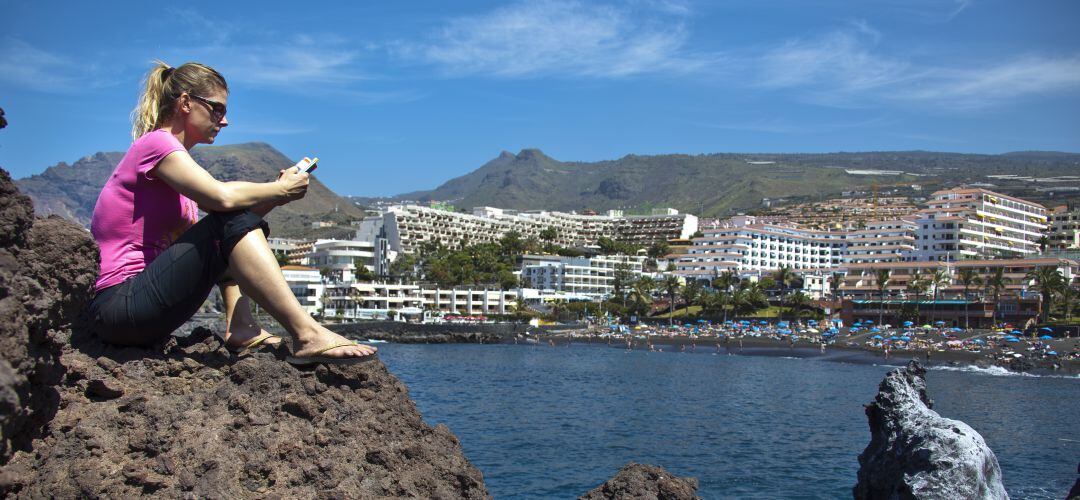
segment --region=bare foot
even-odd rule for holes
[[[315,356],[337,359],[362,358],[373,355],[377,351],[375,347],[356,343],[321,326],[317,326],[319,333],[303,340],[294,340],[293,357],[300,358]],[[338,345],[340,346],[331,348],[329,347]]]
[[[224,341],[227,347],[235,349],[243,347],[253,340],[266,335],[273,335],[264,330],[256,322],[246,323],[237,323],[239,322],[227,326],[224,336]],[[261,345],[278,346],[283,340],[277,336],[272,336],[262,342]]]

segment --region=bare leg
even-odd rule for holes
[[[318,324],[300,305],[289,288],[261,230],[253,230],[243,237],[234,248],[229,259],[230,274],[239,284],[241,289],[252,299],[261,306],[289,332],[293,341],[293,355],[298,356],[311,355],[333,344],[348,340]],[[335,348],[325,352],[320,356],[347,358],[366,356],[377,351],[374,347],[362,345]]]
[[[226,330],[224,334],[224,339],[227,344],[234,347],[240,346],[266,333],[259,325],[252,315],[248,298],[242,295],[239,285],[234,282],[223,282],[218,285],[221,292],[225,308],[226,322]],[[274,338],[265,342],[273,346],[280,343],[280,339]]]

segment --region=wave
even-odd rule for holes
[[[928,370],[962,372],[973,373],[992,376],[1014,376],[1044,378],[1053,378],[1076,379],[1080,380],[1080,374],[1074,375],[1033,374],[1029,373],[1012,371],[1000,366],[981,367],[972,365],[965,365],[961,366],[932,366],[927,368]]]

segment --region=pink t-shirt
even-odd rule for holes
[[[180,194],[163,181],[153,176],[151,171],[168,155],[177,151],[185,151],[184,146],[166,130],[159,129],[145,134],[135,141],[115,169],[103,188],[96,203],[91,222],[91,231],[100,248],[100,273],[94,288],[98,291],[119,284],[140,272],[174,241],[198,220],[198,206],[194,201]]]

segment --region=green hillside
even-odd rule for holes
[[[760,207],[763,199],[809,200],[838,196],[845,191],[876,188],[912,191],[915,184],[925,193],[940,188],[973,183],[989,184],[986,175],[1009,174],[1043,177],[1076,175],[1080,170],[1080,153],[1019,152],[1000,155],[981,155],[916,151],[813,154],[738,154],[626,156],[617,160],[594,162],[560,162],[535,149],[525,149],[516,155],[505,152],[471,173],[451,180],[433,190],[401,194],[394,199],[422,201],[441,200],[466,209],[479,205],[519,209],[590,210],[601,211],[609,209],[645,210],[651,207],[669,207],[705,216],[719,216]],[[984,186],[1050,203],[1073,201],[1080,193],[1064,189],[1057,193],[1044,190],[1046,183],[993,180],[997,184]],[[903,172],[895,175],[857,175],[847,170],[879,170]],[[1079,180],[1057,182],[1060,187],[1080,186]]]

